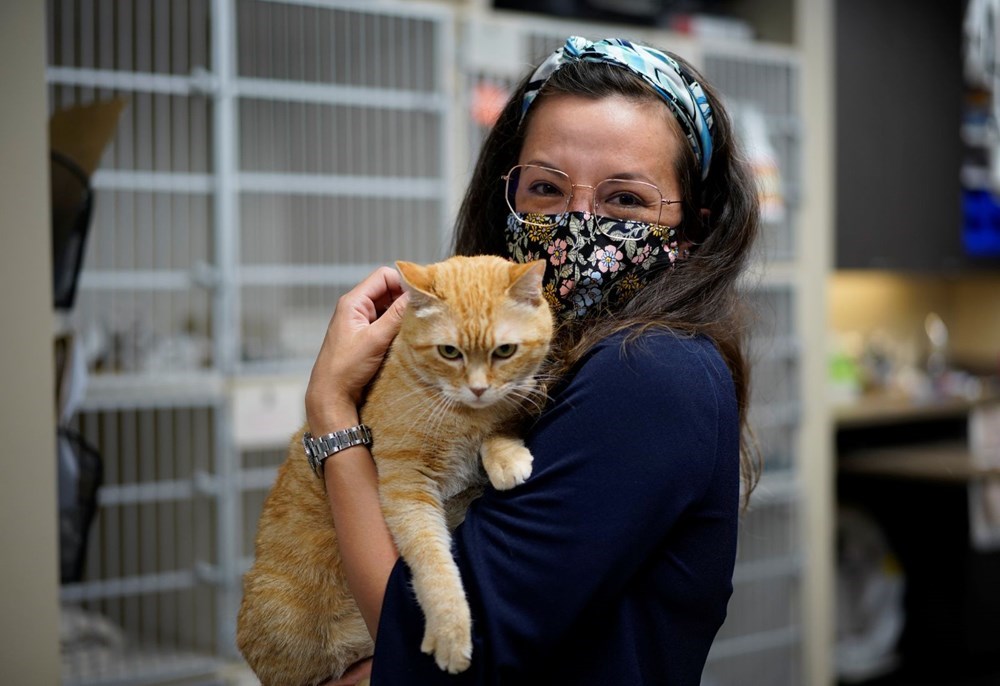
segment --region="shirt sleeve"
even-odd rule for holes
[[[577,373],[552,401],[525,439],[534,457],[533,473],[524,484],[503,493],[491,488],[471,506],[464,524],[455,531],[453,548],[473,614],[473,666],[457,677],[443,673],[420,649],[424,618],[411,590],[406,563],[397,563],[386,589],[371,681],[376,686],[401,683],[440,684],[518,683],[518,676],[535,672],[582,618],[600,613],[620,600],[646,560],[662,545],[679,519],[703,497],[713,477],[719,445],[720,399],[734,407],[731,379],[715,349],[705,340],[655,332],[625,344],[621,338],[606,340],[580,365]],[[733,423],[731,410],[723,418]]]

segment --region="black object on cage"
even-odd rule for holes
[[[93,206],[93,191],[86,173],[77,163],[67,156],[51,150],[50,162],[53,299],[54,307],[58,309],[71,309],[74,303]]]
[[[59,456],[59,550],[61,583],[79,582],[82,578],[90,530],[98,509],[98,491],[103,481],[103,460],[98,450],[76,431],[65,427],[59,427],[58,432]]]

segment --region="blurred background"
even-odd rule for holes
[[[733,600],[705,670],[704,685],[1000,684],[1000,260],[1000,143],[993,3],[914,0],[394,0],[7,0],[0,10],[0,135],[6,160],[0,179],[2,349],[4,470],[0,485],[0,681],[14,684],[255,684],[233,646],[242,575],[251,564],[256,521],[291,434],[303,420],[302,398],[310,366],[337,298],[377,266],[399,259],[430,262],[446,256],[452,222],[481,143],[516,80],[570,35],[629,37],[677,52],[692,61],[723,95],[759,182],[764,235],[743,288],[754,306],[752,421],[764,454],[765,473],[743,520]]]

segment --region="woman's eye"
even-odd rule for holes
[[[624,207],[635,207],[642,206],[646,203],[639,197],[630,193],[620,193],[606,200],[606,204]]]
[[[517,350],[517,345],[513,344],[504,344],[497,347],[493,350],[493,356],[502,359],[510,358]]]
[[[457,347],[449,345],[439,345],[437,349],[439,354],[444,358],[448,360],[455,360],[462,357],[462,353]]]
[[[554,185],[546,182],[537,182],[531,186],[529,190],[536,195],[550,196],[557,195],[561,195],[562,193],[560,189]]]

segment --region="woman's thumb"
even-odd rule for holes
[[[388,309],[371,325],[371,332],[387,347],[398,333],[409,298],[409,293],[404,293],[392,303]]]

